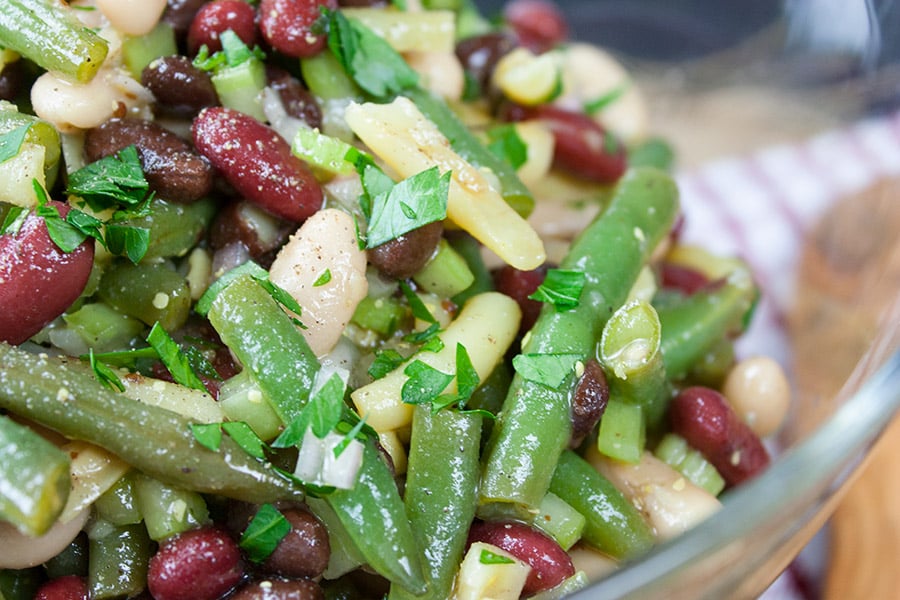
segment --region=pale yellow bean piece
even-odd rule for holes
[[[447,139],[432,122],[427,119],[409,99],[401,97],[388,104],[351,104],[345,112],[346,121],[357,136],[379,157],[402,177],[409,177],[437,165],[441,172],[452,171],[447,212],[448,218],[461,228],[467,231],[508,264],[522,270],[531,270],[543,264],[546,255],[542,241],[532,227],[507,204],[482,173],[452,150]]]
[[[456,373],[456,345],[460,344],[465,347],[474,368],[482,381],[488,376],[501,359],[513,340],[518,329],[521,313],[517,303],[507,296],[494,292],[486,292],[469,299],[456,319],[439,335],[445,346],[438,352],[420,351],[386,376],[353,391],[351,397],[359,412],[377,432],[395,430],[410,423],[414,407],[401,401],[401,390],[408,377],[404,372],[405,367],[414,360],[419,360],[444,373]],[[455,378],[443,393],[455,393],[457,388]]]

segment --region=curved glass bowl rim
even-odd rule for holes
[[[748,536],[776,513],[801,515],[812,507],[807,499],[817,496],[823,499],[830,496],[860,465],[865,452],[880,436],[896,413],[900,412],[900,350],[894,350],[877,371],[835,411],[833,415],[814,432],[780,456],[764,474],[729,494],[718,513],[680,536],[663,544],[634,562],[626,565],[571,596],[576,598],[600,597],[604,598],[649,597],[667,577],[681,570],[689,568],[744,536]],[[767,502],[759,502],[760,497],[765,497]]]

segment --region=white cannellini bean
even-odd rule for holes
[[[35,82],[31,90],[31,100],[36,115],[50,122],[63,132],[96,127],[115,115],[124,112],[130,116],[149,117],[149,107],[153,100],[153,96],[127,73],[120,68],[103,68],[89,83],[78,84],[49,72],[42,74]]]
[[[269,272],[272,282],[287,290],[303,309],[300,319],[307,328],[301,330],[310,347],[317,356],[322,356],[333,349],[359,303],[367,294],[368,286],[366,275],[366,254],[358,245],[354,221],[350,215],[338,209],[324,209],[310,217],[279,252]],[[328,272],[330,279],[322,284],[320,279]]]
[[[166,0],[96,0],[96,6],[117,30],[129,35],[138,36],[147,34],[156,26],[166,6]]]
[[[782,368],[774,359],[764,356],[756,356],[739,361],[729,372],[723,386],[723,393],[730,405],[746,424],[760,437],[766,437],[776,432],[784,421],[791,403],[791,391],[789,382]]]
[[[692,483],[674,469],[645,450],[637,465],[611,459],[603,455],[593,445],[586,455],[587,460],[606,477],[646,516],[658,539],[665,540],[676,537],[705,519],[720,509],[722,504],[716,497]]]
[[[618,89],[623,90],[619,97],[597,113],[594,118],[602,125],[627,142],[637,141],[646,135],[649,127],[649,115],[645,100],[636,84],[622,65],[608,53],[592,44],[576,43],[567,46],[563,54],[563,92],[555,103],[566,108],[580,110],[586,102],[595,101]]]
[[[32,537],[21,533],[10,522],[0,521],[0,569],[24,569],[39,565],[54,557],[67,547],[78,534],[84,526],[90,513],[90,509],[84,508],[73,518],[67,522],[57,521],[44,535],[37,537]]]

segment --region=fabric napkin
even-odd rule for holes
[[[900,111],[892,114],[864,119],[842,128],[817,135],[801,143],[767,147],[743,156],[723,157],[677,175],[686,217],[681,238],[686,242],[701,245],[719,254],[740,256],[748,261],[762,290],[762,297],[753,323],[737,347],[739,357],[765,353],[787,366],[790,358],[784,327],[793,294],[793,285],[803,239],[829,207],[840,198],[863,190],[882,178],[900,175]],[[765,600],[806,600],[820,597],[824,570],[827,566],[827,527],[810,544],[761,597]]]

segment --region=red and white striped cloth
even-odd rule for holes
[[[762,296],[754,322],[737,349],[740,357],[766,353],[786,365],[790,363],[789,346],[784,330],[784,316],[790,305],[802,240],[828,208],[841,197],[858,192],[886,177],[900,175],[900,111],[891,115],[859,121],[844,128],[820,134],[800,144],[768,147],[744,156],[724,157],[677,175],[686,217],[682,235],[685,242],[698,244],[720,254],[740,256],[748,261],[762,290]],[[827,530],[816,537],[791,568],[775,582],[763,596],[764,600],[809,600],[817,597],[822,573],[827,564],[827,535]]]

